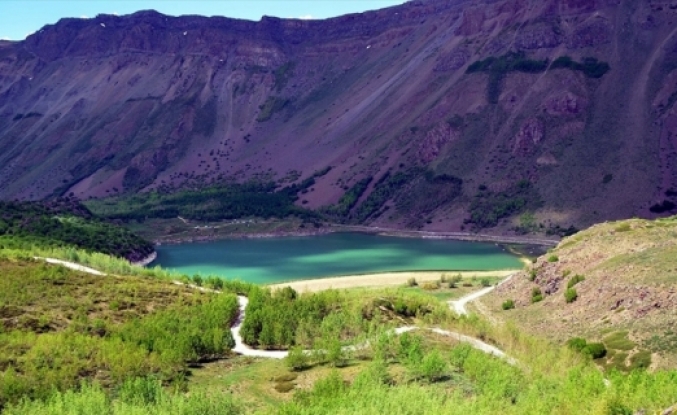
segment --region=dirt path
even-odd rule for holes
[[[106,274],[94,269],[70,262],[51,258],[33,257],[36,259],[43,260],[47,262],[47,263],[61,265],[70,269],[94,275],[101,276],[106,276]]]
[[[503,280],[495,286],[488,287],[476,292],[467,295],[457,300],[452,300],[448,302],[450,308],[454,310],[457,314],[462,315],[468,315],[466,307],[467,304],[489,293],[499,286],[509,281],[517,272],[512,272]]]
[[[244,320],[248,301],[247,297],[242,296],[238,296],[239,310],[239,315],[235,323],[231,328],[231,332],[235,341],[235,346],[231,351],[246,356],[279,359],[283,359],[288,355],[288,351],[276,351],[260,350],[254,349],[245,344],[240,333],[241,328]],[[460,342],[469,344],[474,348],[488,354],[504,359],[509,363],[513,365],[517,363],[514,359],[508,356],[501,350],[478,339],[455,332],[434,328],[430,329],[413,326],[405,326],[394,330],[395,334],[401,334],[417,330],[429,330],[435,333],[452,338]],[[70,262],[51,258],[42,258],[36,257],[36,259],[41,259],[51,264],[61,265],[71,269],[99,276],[106,276],[106,274],[94,269]],[[495,288],[490,287],[468,295],[454,302],[456,304],[450,306],[460,314],[467,314],[465,308],[465,304],[486,294]],[[174,284],[195,288],[203,291],[218,292],[200,287],[191,286],[174,280]],[[354,350],[357,346],[349,346],[345,349]],[[511,274],[502,283],[510,279],[515,274]]]
[[[435,328],[422,328],[415,326],[404,326],[393,330],[397,335],[416,330],[428,330],[440,335],[452,338],[459,342],[468,344],[472,347],[483,352],[505,360],[512,365],[517,365],[517,361],[498,348],[479,339],[456,332]],[[245,311],[248,301],[247,297],[238,296],[240,307],[240,315],[236,323],[231,329],[236,345],[233,351],[246,356],[282,359],[288,355],[288,351],[268,351],[253,349],[246,345],[243,341],[240,335],[241,326],[244,319]],[[491,292],[497,287],[510,280],[517,273],[514,271],[508,271],[508,276],[498,284],[467,295],[457,300],[448,302],[450,308],[460,315],[468,315],[465,305]],[[310,285],[315,291],[331,288],[331,284],[323,286],[319,285]],[[287,286],[294,288],[293,284],[280,284],[272,287],[277,288]],[[345,350],[354,350],[361,346],[347,346]],[[374,278],[374,276],[357,276],[363,278]],[[324,280],[315,280],[315,284]],[[434,274],[439,278],[439,273]],[[308,286],[304,287],[308,290]]]

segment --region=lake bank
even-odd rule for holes
[[[179,244],[199,242],[210,242],[231,239],[245,239],[295,237],[309,237],[343,232],[354,233],[359,233],[406,238],[435,239],[445,239],[476,242],[490,242],[504,244],[518,244],[550,247],[558,244],[561,239],[536,236],[499,235],[464,232],[449,232],[427,231],[353,225],[328,224],[310,229],[303,229],[297,226],[291,230],[286,222],[265,221],[259,222],[236,221],[223,224],[196,225],[177,234],[151,238],[156,245],[170,244]],[[229,226],[244,226],[248,229],[250,226],[259,230],[243,231],[236,231],[225,233],[218,232]],[[180,223],[188,227],[189,223],[184,220]],[[276,225],[268,227],[264,225]],[[267,229],[271,227],[279,229]]]
[[[464,278],[474,278],[497,277],[504,278],[519,271],[519,269],[512,270],[484,271],[413,271],[391,272],[356,275],[351,275],[330,277],[307,280],[293,281],[268,285],[274,290],[286,287],[290,287],[299,292],[315,292],[330,289],[362,288],[375,287],[403,286],[412,278],[419,284],[425,282],[440,281],[442,276],[451,277],[459,274]]]

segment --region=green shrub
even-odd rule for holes
[[[573,350],[580,352],[584,350],[587,345],[587,341],[583,338],[577,337],[575,337],[570,339],[566,342],[567,346]]]
[[[507,310],[514,309],[515,307],[515,301],[511,299],[507,300],[502,303],[502,308],[503,310]]]
[[[571,278],[567,284],[567,288],[571,288],[577,284],[585,280],[585,277],[582,275],[576,274],[575,276]]]
[[[547,259],[548,262],[553,263],[560,261],[558,256],[553,254],[554,255],[550,255]]]
[[[569,288],[565,291],[564,295],[566,302],[566,303],[570,303],[574,302],[577,298],[578,297],[577,292],[574,288]]]
[[[441,283],[438,281],[434,281],[430,282],[426,282],[422,285],[422,289],[424,290],[431,291],[439,289],[441,287]]]
[[[291,382],[279,382],[275,384],[274,389],[278,392],[283,393],[287,393],[291,391],[295,388],[295,384]]]
[[[484,278],[482,279],[481,279],[480,283],[482,287],[489,287],[493,284],[491,284],[491,280],[488,278]]]
[[[626,406],[617,398],[607,403],[606,414],[609,415],[633,415],[634,411]],[[637,412],[640,413],[642,412]]]
[[[197,274],[192,277],[192,281],[196,286],[201,287],[203,284],[203,278],[199,275]]]
[[[588,343],[582,350],[583,353],[590,356],[594,359],[599,359],[607,355],[607,351],[605,347],[602,343]]]
[[[623,223],[615,228],[615,231],[618,232],[626,232],[631,230],[631,228],[630,224],[626,223]]]
[[[650,367],[652,360],[651,352],[646,350],[642,350],[630,357],[630,369],[647,369]]]
[[[450,278],[449,283],[449,288],[457,288],[459,283],[461,283],[462,279],[463,279],[461,274],[459,273]]]
[[[301,371],[306,369],[310,367],[310,360],[308,354],[299,346],[295,346],[290,349],[288,354],[284,361],[285,365],[291,370],[296,371]]]
[[[448,368],[448,364],[442,357],[436,349],[423,357],[420,367],[422,377],[429,382],[433,383],[438,381],[447,375]]]
[[[535,268],[531,268],[529,272],[529,281],[533,282],[537,278],[538,274],[537,270]]]
[[[543,295],[540,288],[538,287],[536,287],[532,289],[531,301],[532,303],[536,303],[542,301],[543,299]]]
[[[407,280],[407,286],[412,287],[418,286],[418,284],[415,278],[413,277],[412,277]]]

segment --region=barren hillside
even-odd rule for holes
[[[18,42],[0,42],[0,198],[38,199],[72,193],[81,198],[204,185],[228,180],[245,181],[254,178],[287,183],[298,182],[331,165],[297,203],[313,209],[336,203],[349,190],[358,198],[350,208],[351,219],[363,223],[444,231],[483,227],[584,226],[606,219],[656,215],[674,210],[677,199],[677,112],[673,106],[677,100],[677,0],[426,0],[377,11],[318,21],[263,19],[258,22],[194,16],[168,17],[149,10],[125,16],[100,15],[93,19],[63,19]]]

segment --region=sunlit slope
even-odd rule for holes
[[[562,341],[575,336],[597,339],[608,339],[612,344],[615,339],[627,337],[630,342],[620,347],[631,355],[632,351],[647,350],[654,354],[654,365],[670,365],[675,363],[677,340],[677,314],[677,217],[652,221],[636,219],[599,224],[563,240],[557,247],[534,263],[533,267],[497,290],[490,302],[493,311],[531,330]],[[508,299],[515,299],[515,310],[501,311],[501,304]],[[543,301],[537,300],[539,291]],[[566,297],[569,289],[569,303]]]

